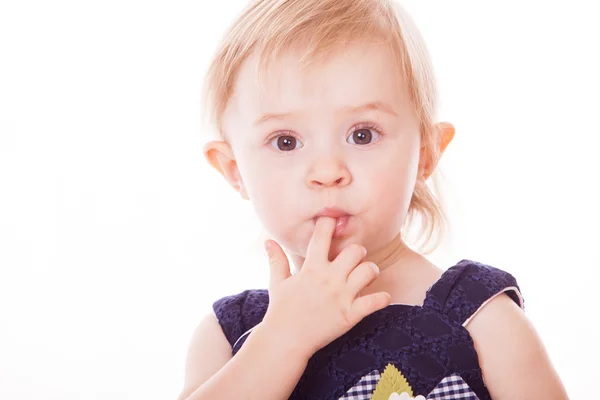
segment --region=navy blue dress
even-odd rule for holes
[[[485,385],[474,344],[465,326],[468,321],[484,304],[495,296],[504,292],[522,308],[523,300],[515,278],[510,274],[499,269],[469,260],[463,260],[447,270],[428,290],[422,306],[393,304],[366,317],[346,333],[318,351],[313,355],[289,399],[370,399],[383,375],[399,371],[412,389],[412,396],[421,395],[427,399],[491,399],[490,395]],[[254,327],[262,321],[268,306],[269,298],[267,289],[246,291],[219,299],[212,306],[226,337],[232,347],[232,354],[237,353]]]

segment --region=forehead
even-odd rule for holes
[[[253,123],[265,114],[305,113],[313,115],[330,114],[336,110],[359,106],[367,103],[380,102],[388,104],[399,114],[412,110],[407,94],[406,83],[401,74],[399,64],[388,46],[377,44],[352,44],[339,50],[303,68],[300,59],[301,53],[289,51],[282,54],[275,60],[270,62],[265,73],[261,74],[258,56],[253,54],[242,66],[238,74],[231,99],[224,116],[226,126],[228,117],[232,117],[243,123]]]

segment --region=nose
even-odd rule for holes
[[[351,175],[345,165],[338,160],[330,159],[318,162],[313,165],[307,177],[307,185],[312,188],[345,187],[352,181]]]

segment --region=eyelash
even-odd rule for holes
[[[365,129],[374,130],[379,136],[379,138],[373,142],[365,145],[357,145],[363,147],[367,147],[379,141],[384,134],[381,128],[377,125],[373,123],[369,122],[365,122],[354,125],[350,133],[347,137],[347,139],[355,132],[358,130]],[[289,131],[280,131],[275,135],[269,137],[266,141],[266,145],[270,144],[274,140],[283,136],[289,136],[294,138],[298,141],[300,141],[296,135]],[[292,151],[285,151],[277,150],[283,153],[289,153]]]

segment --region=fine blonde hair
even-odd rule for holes
[[[373,40],[387,44],[397,60],[400,73],[407,84],[409,98],[414,106],[420,122],[421,144],[427,151],[432,160],[438,160],[440,154],[439,143],[440,132],[434,127],[437,108],[437,89],[430,58],[422,36],[405,10],[392,0],[253,0],[227,30],[208,70],[205,83],[205,110],[209,113],[212,123],[221,139],[226,139],[222,123],[222,117],[233,91],[237,75],[243,63],[252,55],[257,55],[263,75],[266,70],[268,62],[284,52],[301,48],[306,50],[300,60],[304,63],[321,58],[355,41]],[[442,206],[420,172],[411,200],[403,232],[419,217],[419,227],[415,240],[423,252],[430,253],[439,245],[445,222]],[[434,174],[434,188],[439,188]]]

